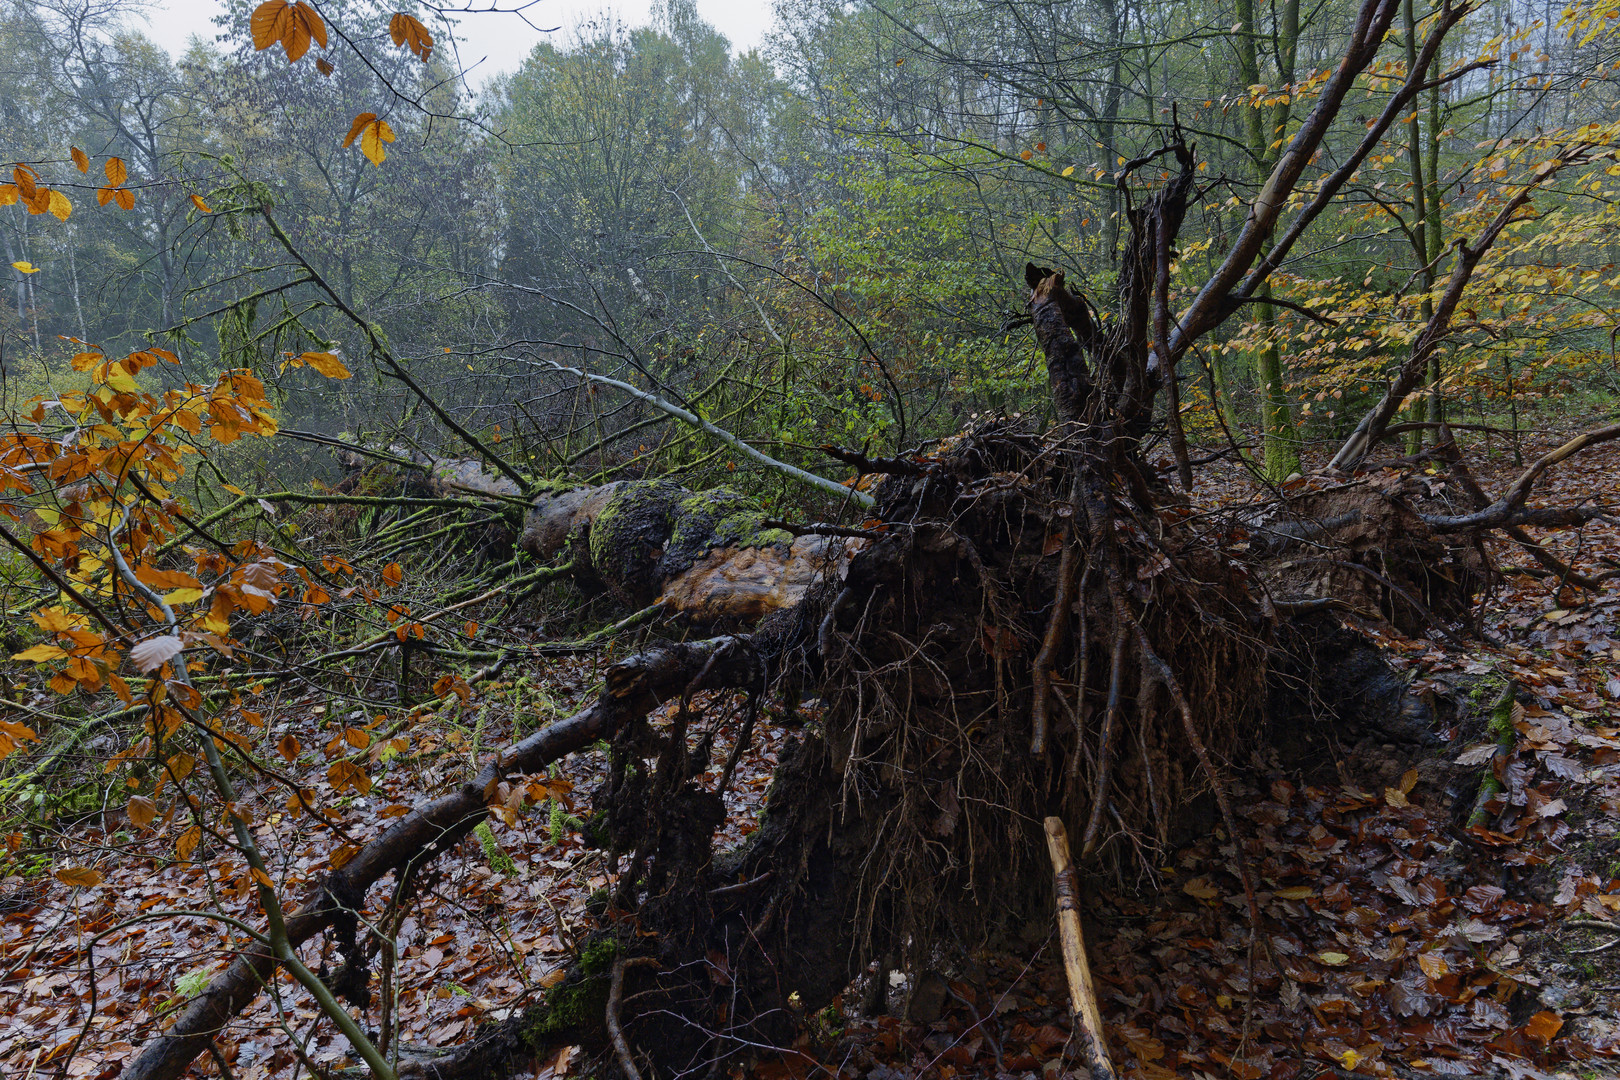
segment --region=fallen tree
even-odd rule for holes
[[[1538,473],[1474,515],[1440,514],[1409,481],[1357,475],[1448,324],[1480,259],[1546,178],[1594,148],[1564,150],[1457,252],[1451,279],[1431,321],[1381,401],[1335,458],[1335,472],[1255,505],[1196,515],[1145,449],[1157,433],[1167,438],[1183,486],[1193,478],[1178,408],[1177,362],[1250,299],[1425,86],[1431,58],[1468,8],[1442,9],[1415,63],[1347,161],[1302,185],[1356,78],[1374,62],[1398,8],[1392,0],[1365,0],[1343,60],[1320,90],[1220,265],[1184,312],[1172,313],[1167,266],[1197,186],[1196,155],[1180,132],[1117,174],[1129,229],[1111,311],[1071,293],[1062,273],[1029,266],[1030,310],[1058,422],[1049,432],[1000,421],[977,425],[940,454],[867,462],[881,476],[858,550],[841,532],[805,554],[807,568],[755,632],[655,649],[614,667],[596,705],[494,757],[471,783],[416,810],[367,845],[294,918],[301,941],[326,930],[352,955],[356,913],[400,902],[403,880],[479,821],[498,782],[602,736],[611,738],[611,778],[592,800],[598,835],[620,870],[614,908],[635,917],[585,945],[577,969],[539,1004],[451,1053],[401,1063],[401,1075],[493,1075],[506,1062],[567,1042],[611,1048],[627,1076],[641,1054],[680,1074],[789,1043],[800,1018],[846,988],[874,960],[924,969],[947,943],[975,941],[1049,905],[1050,869],[1040,821],[1060,818],[1091,875],[1152,867],[1206,801],[1236,836],[1224,778],[1264,734],[1260,709],[1281,626],[1296,614],[1335,608],[1451,633],[1495,574],[1481,533],[1541,521],[1524,504]],[[531,514],[525,548],[580,560],[578,567],[635,601],[665,595],[713,553],[774,550],[789,567],[800,543],[757,520],[726,533],[738,505],[651,483],[547,493]],[[759,829],[737,850],[714,850],[725,790],[757,709],[816,698],[815,722],[780,761]],[[143,1080],[175,1077],[269,976],[273,959],[249,948],[125,1074]],[[740,692],[749,718],[725,761],[695,732],[699,693]],[[1264,958],[1264,930],[1244,868],[1259,986],[1279,986],[1283,975]],[[1174,171],[1137,204],[1138,171],[1161,160]],[[393,898],[372,888],[395,873]]]

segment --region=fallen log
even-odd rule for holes
[[[601,585],[638,607],[659,599],[666,611],[705,626],[723,622],[753,623],[767,613],[791,607],[818,581],[841,577],[851,557],[867,543],[864,538],[807,533],[798,535],[772,525],[763,510],[749,498],[724,487],[696,493],[669,481],[620,481],[595,487],[556,487],[537,496],[527,514],[518,546],[542,562],[553,562],[564,549],[569,549],[577,577]]]

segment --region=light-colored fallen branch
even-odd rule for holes
[[[651,957],[620,958],[615,961],[612,969],[610,991],[605,1017],[607,1029],[621,1067],[628,1080],[642,1080],[641,1075],[634,1062],[632,1051],[623,1033],[620,1015],[622,1007],[624,977],[628,968],[643,966],[657,966],[657,960]]]
[[[702,431],[756,462],[837,498],[868,508],[875,506],[875,500],[868,494],[766,455],[743,440],[684,408],[626,382],[547,360],[535,360],[531,362],[581,379],[621,390]]]
[[[1116,1080],[1117,1075],[1109,1057],[1096,996],[1086,955],[1078,904],[1078,880],[1073,864],[1065,826],[1059,817],[1046,817],[1044,825],[1050,858],[1053,865],[1058,925],[1067,980],[1070,989],[1072,1012],[1077,1031],[1081,1063],[1092,1080]]]

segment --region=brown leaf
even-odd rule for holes
[[[294,734],[289,732],[280,739],[277,745],[277,751],[286,761],[291,762],[295,760],[301,751],[301,742]]]
[[[101,883],[103,879],[102,875],[96,870],[85,868],[64,868],[55,871],[53,876],[64,883],[74,887],[92,887]]]
[[[363,796],[371,790],[372,782],[363,768],[352,762],[345,759],[333,763],[327,772],[328,779],[336,792],[351,788]]]
[[[139,827],[149,826],[156,817],[156,809],[153,800],[145,796],[137,795],[129,799],[126,810],[131,821]]]

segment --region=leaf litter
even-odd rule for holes
[[[1325,782],[1260,761],[1241,784],[1241,836],[1207,835],[1182,848],[1152,888],[1097,890],[1084,914],[1110,1045],[1123,1076],[1155,1080],[1182,1076],[1282,1080],[1323,1075],[1569,1077],[1620,1073],[1620,947],[1620,806],[1620,591],[1592,595],[1512,570],[1484,607],[1485,644],[1407,639],[1380,625],[1359,628],[1411,677],[1411,695],[1454,698],[1487,679],[1513,678],[1520,694],[1509,748],[1459,712],[1429,763],[1392,754]],[[142,1040],[162,1029],[223,963],[234,933],[214,920],[171,913],[215,909],[255,926],[259,912],[236,859],[197,829],[191,863],[171,855],[195,826],[185,815],[136,803],[126,815],[109,809],[57,837],[55,877],[9,878],[0,883],[0,1058],[7,1075],[115,1076]],[[437,864],[398,931],[398,1037],[406,1046],[443,1047],[518,1009],[560,978],[574,942],[593,924],[591,894],[614,884],[600,853],[585,845],[571,798],[602,779],[603,754],[574,755],[542,782],[560,794],[558,811],[520,813]],[[866,1018],[847,1000],[811,1020],[799,1045],[751,1066],[758,1077],[1011,1077],[1051,1080],[1074,1069],[1066,987],[1051,933],[1031,926],[1023,940],[976,952],[946,976],[938,1009]],[[333,763],[360,741],[344,734],[375,723],[357,715],[334,721],[314,699],[282,703],[265,735],[314,802],[339,811],[325,824],[294,815],[276,784],[243,796],[279,889],[293,897],[413,801],[464,778],[480,737],[486,748],[510,732],[511,716],[492,708],[473,736],[460,723],[417,722],[361,793]],[[346,1042],[323,1023],[304,991],[282,976],[218,1041],[218,1050],[237,1078],[291,1075],[294,1038],[322,1068],[354,1064]],[[789,727],[762,721],[728,795],[724,847],[751,832]],[[1547,502],[1617,497],[1620,451],[1610,444],[1562,466],[1540,493]],[[1620,533],[1597,521],[1578,533],[1553,534],[1546,546],[1590,577],[1620,570]],[[563,660],[530,674],[554,688],[557,715],[596,680],[592,660]],[[1250,929],[1235,860],[1240,846],[1259,880],[1266,946],[1250,965]],[[1453,781],[1485,769],[1502,789],[1474,806]],[[578,1052],[564,1049],[529,1074],[549,1078],[589,1069]],[[1509,543],[1492,552],[1504,568],[1534,565]],[[1480,479],[1502,483],[1517,471],[1502,457]],[[317,943],[304,950],[313,966],[339,962]],[[1243,480],[1232,472],[1209,494],[1227,499]],[[380,890],[367,899],[374,916],[387,900]]]

